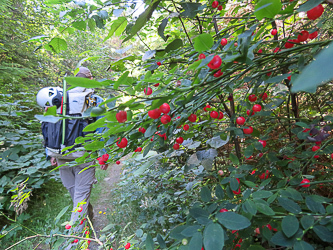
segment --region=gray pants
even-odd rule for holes
[[[98,183],[95,177],[95,167],[90,168],[80,173],[79,172],[85,168],[93,164],[93,162],[89,162],[72,167],[64,166],[59,169],[62,182],[64,186],[69,192],[71,196],[73,203],[73,211],[71,217],[71,221],[74,222],[78,220],[78,219],[82,220],[86,214],[90,216],[90,220],[93,213],[91,204],[89,202],[92,187],[94,183]],[[72,161],[73,160],[62,159],[56,158],[57,160],[58,166]],[[78,203],[85,201],[86,203],[80,206],[83,208],[82,212],[74,212],[78,205]],[[79,225],[75,228],[73,228],[75,232],[80,232],[83,230],[85,222],[81,225]]]

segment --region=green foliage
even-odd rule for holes
[[[318,86],[322,80],[329,80],[331,76],[327,68],[331,66],[325,47],[332,41],[331,34],[323,32],[320,28],[329,23],[329,6],[325,6],[325,13],[320,19],[312,21],[297,14],[300,10],[307,11],[323,1],[311,0],[304,4],[273,0],[259,0],[247,8],[235,2],[220,3],[225,10],[217,11],[206,1],[193,2],[189,1],[176,2],[154,1],[135,19],[125,12],[131,10],[121,3],[77,3],[72,6],[56,1],[48,1],[49,5],[60,4],[52,12],[61,15],[61,21],[54,24],[61,36],[52,34],[42,45],[47,49],[62,56],[73,48],[73,38],[84,38],[87,33],[81,34],[88,24],[89,32],[105,27],[109,29],[103,36],[108,43],[112,35],[120,36],[124,44],[137,43],[137,38],[144,42],[148,50],[142,58],[137,51],[133,55],[125,54],[109,60],[107,69],[113,71],[113,79],[80,81],[69,76],[67,80],[76,86],[99,87],[118,97],[116,105],[88,110],[85,115],[105,115],[105,119],[91,126],[86,130],[107,125],[102,135],[92,134],[88,143],[82,138],[77,139],[77,143],[84,143],[84,147],[92,151],[86,162],[107,151],[113,162],[141,147],[142,151],[135,154],[120,185],[121,190],[119,203],[124,210],[118,212],[133,220],[122,224],[122,237],[118,237],[119,243],[131,238],[135,248],[141,249],[165,246],[169,249],[216,249],[241,247],[245,249],[284,247],[300,249],[322,248],[332,239],[331,155],[333,151],[331,133],[333,120],[331,116],[332,82]],[[164,102],[170,105],[170,123],[162,124],[160,119],[151,119],[147,113],[160,107]],[[300,31],[307,30],[312,34],[318,27],[320,36],[314,41],[298,42],[287,41],[297,38]],[[119,125],[115,116],[118,109],[128,111],[128,121]],[[291,93],[292,85],[302,91],[312,84],[317,88],[310,93]],[[95,50],[87,55],[94,61],[98,55],[105,59],[109,56]],[[116,144],[119,138],[127,138],[128,146],[120,149]],[[221,59],[222,64],[215,67],[209,64],[214,57]],[[174,149],[176,138],[181,136],[184,140],[179,149]],[[235,119],[240,116],[245,117],[245,123],[239,126]],[[153,89],[152,95],[145,95],[143,90],[148,87]],[[310,180],[309,187],[300,185],[305,178]],[[188,120],[190,113],[198,117],[193,123]],[[314,142],[320,142],[319,150],[313,151]],[[273,28],[279,31],[273,38],[269,33]],[[252,103],[248,98],[251,93],[258,99]],[[226,38],[229,42],[221,47],[221,37]],[[213,111],[224,114],[224,118],[218,119]],[[252,112],[255,104],[260,106],[261,111]],[[124,208],[134,209],[132,218]],[[252,133],[243,133],[250,125],[253,129]],[[203,53],[207,57],[198,61],[199,53]],[[137,130],[143,127],[147,130],[144,134]],[[322,72],[320,77],[316,77],[317,71]],[[301,89],[297,82],[302,80]]]

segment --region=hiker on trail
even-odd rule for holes
[[[87,152],[80,150],[80,145],[76,145],[69,150],[74,152],[67,154],[68,151],[62,153],[62,149],[75,144],[75,139],[86,134],[83,130],[88,124],[94,121],[82,118],[80,119],[71,119],[61,120],[55,123],[47,122],[42,122],[42,129],[47,155],[51,162],[51,166],[59,166],[60,176],[63,184],[69,192],[73,201],[73,211],[71,217],[72,224],[79,219],[82,219],[84,214],[88,215],[91,220],[93,217],[93,210],[92,206],[89,202],[92,187],[97,181],[95,177],[95,167],[87,168],[95,163],[94,161],[76,164],[75,159],[83,156]],[[46,110],[52,106],[57,106],[57,113],[74,117],[81,117],[84,111],[91,106],[96,106],[104,100],[93,93],[95,90],[78,87],[66,91],[66,85],[64,81],[64,89],[57,87],[47,87],[40,90],[37,94],[37,104]],[[78,72],[74,77],[82,77],[92,79],[92,75],[89,69],[85,67],[80,67]],[[86,223],[78,223],[79,224],[74,230],[81,233]],[[101,170],[106,170],[108,166],[104,161],[101,165]],[[86,202],[85,204],[77,205],[82,202]]]

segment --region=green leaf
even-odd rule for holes
[[[230,187],[233,191],[237,191],[238,190],[239,184],[236,178],[231,178],[230,183]]]
[[[95,151],[103,148],[104,146],[104,141],[92,141],[91,143],[84,145],[84,148],[87,150],[93,150]]]
[[[217,223],[212,223],[207,226],[206,227],[203,234],[203,241],[205,250],[222,250],[224,246],[224,232],[222,227]]]
[[[116,36],[120,36],[125,29],[127,25],[127,21],[126,17],[118,17],[118,19],[117,19],[112,23],[111,27],[107,36],[103,41],[104,42],[110,38],[114,35]]]
[[[239,160],[237,156],[232,153],[229,154],[230,160],[234,163],[232,164],[238,165],[239,164]]]
[[[48,122],[55,123],[59,121],[59,120],[63,118],[60,117],[58,117],[47,115],[49,116],[39,115],[35,115],[34,117],[39,120],[44,122]]]
[[[299,6],[299,8],[295,11],[300,12],[304,12],[309,10],[317,6],[323,2],[325,1],[323,0],[310,0],[308,1],[307,1],[303,4]]]
[[[59,213],[54,220],[55,220],[55,224],[57,224],[62,216],[65,214],[70,206],[67,206],[63,208]]]
[[[292,92],[307,91],[311,91],[321,85],[330,80],[332,80],[333,76],[333,71],[331,70],[333,66],[333,59],[332,61],[333,53],[333,42],[331,42],[328,47],[326,47],[316,56],[314,61],[313,61],[303,69],[299,75],[293,83],[291,90]]]
[[[122,76],[117,80],[118,81],[114,83],[114,89],[118,89],[119,86],[123,84],[126,85],[129,73],[129,71],[126,71],[126,72],[122,74]]]
[[[299,223],[296,217],[292,215],[287,215],[289,216],[284,217],[281,224],[283,232],[289,239],[291,237],[298,231],[299,227]]]
[[[213,39],[210,34],[205,33],[203,34],[202,34],[193,39],[194,43],[194,47],[196,51],[200,53],[201,52],[208,50],[212,47],[214,43]]]
[[[104,20],[108,18],[108,14],[106,10],[102,10],[98,12],[98,16],[103,19],[104,19]]]
[[[306,215],[302,217],[301,220],[300,219],[302,225],[304,229],[307,229],[311,227],[312,225],[313,227],[314,221],[314,217],[310,215]]]
[[[130,39],[135,35],[137,34],[137,33],[146,23],[151,18],[152,14],[154,11],[158,6],[161,0],[154,0],[149,6],[138,18],[135,23],[132,27],[130,33],[130,35],[126,37],[123,41],[123,43],[124,43]]]
[[[229,134],[226,140],[223,140],[219,137],[221,136],[216,136],[212,138],[207,140],[206,143],[212,147],[215,148],[219,148],[228,143],[229,139]]]
[[[167,248],[165,241],[161,235],[159,234],[157,234],[157,240],[160,246],[160,248],[163,248],[161,249],[166,248]]]
[[[216,188],[215,193],[217,198],[219,199],[223,199],[224,197],[224,192],[221,186],[222,185],[217,185]]]
[[[157,130],[156,131],[156,127],[154,124],[152,125],[146,129],[146,133],[145,131],[144,135],[146,138],[148,137],[151,137],[153,134],[154,136],[154,134]]]
[[[252,195],[254,199],[263,198],[267,198],[273,195],[273,193],[269,191],[264,190],[261,190],[254,192]]]
[[[154,242],[150,234],[148,234],[146,238],[145,244],[146,246],[146,250],[152,250],[156,249],[154,247]]]
[[[201,250],[203,242],[202,241],[202,233],[200,232],[196,232],[191,239],[189,243],[189,249],[192,250]]]
[[[166,19],[163,19],[158,28],[158,33],[161,38],[166,42],[168,38],[166,36],[165,38],[164,31],[166,26],[168,22],[168,18],[164,18]]]
[[[105,117],[103,117],[94,122],[86,126],[83,130],[83,132],[95,131],[97,128],[104,127],[105,125]]]
[[[205,210],[199,207],[193,207],[195,208],[191,208],[189,211],[190,215],[194,218],[196,219],[200,217],[204,217],[207,218],[209,217],[209,213]]]
[[[256,6],[255,7],[255,11],[254,13],[256,17],[260,20],[261,20],[266,17],[269,18],[274,18],[276,14],[278,14],[280,11],[282,7],[280,0],[260,0]]]
[[[267,203],[262,200],[254,200],[255,203],[258,210],[259,211],[264,214],[267,215],[275,215],[275,213],[268,205],[268,203]]]
[[[312,211],[316,213],[319,213],[324,214],[326,212],[324,206],[319,202],[315,201],[312,197],[308,196],[307,196],[305,200],[305,202],[308,208]]]
[[[201,195],[201,199],[205,202],[209,202],[211,199],[211,192],[209,188],[205,186],[206,187],[202,187],[200,194]]]
[[[294,244],[293,249],[296,250],[314,250],[313,246],[312,246],[308,243],[304,241],[300,240],[302,241],[298,241]]]
[[[244,205],[246,210],[247,210],[247,212],[253,215],[255,215],[257,213],[257,209],[255,203],[251,200],[246,200],[243,205]]]
[[[197,14],[198,13],[202,12],[202,9],[200,7],[203,5],[199,3],[186,2],[182,2],[184,3],[180,3],[182,7],[184,10],[184,12],[181,12],[181,16],[187,17],[191,19],[193,19]]]
[[[97,88],[103,86],[103,84],[102,83],[95,80],[89,79],[90,78],[74,77],[65,77],[65,79],[71,86],[72,87],[78,87],[93,88]]]
[[[185,229],[181,232],[185,237],[193,237],[193,235],[197,232],[199,231],[197,230],[202,228],[202,226],[198,225],[193,225],[195,226],[190,226]]]
[[[183,46],[183,43],[181,39],[175,39],[175,40],[168,44],[166,48],[165,49],[166,52],[168,53],[173,50],[177,50],[179,48]]]
[[[58,37],[54,38],[48,43],[48,46],[50,46],[51,50],[52,51],[56,53],[62,52],[60,51],[62,50],[66,50],[67,48],[67,44],[65,40],[60,38],[56,38]]]
[[[301,212],[301,208],[298,204],[291,200],[287,198],[281,197],[279,197],[278,200],[280,205],[285,209],[290,212],[295,214],[299,214]]]
[[[77,29],[83,31],[85,31],[86,27],[86,22],[84,21],[77,21],[73,23],[72,22],[72,26]]]
[[[224,212],[216,215],[216,218],[217,216],[219,222],[228,229],[233,230],[240,230],[249,227],[251,224],[251,222],[245,217],[241,215],[237,214],[233,212]]]
[[[313,227],[314,232],[316,233],[319,238],[325,242],[327,242],[332,243],[333,241],[333,232],[328,230],[326,227],[319,225]]]
[[[250,158],[248,157],[252,156],[254,149],[253,145],[251,144],[247,146],[244,151],[244,155],[246,158]]]
[[[286,247],[292,247],[295,241],[295,239],[293,238],[288,238],[280,231],[279,230],[271,239],[271,241],[276,245]]]

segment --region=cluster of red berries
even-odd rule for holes
[[[100,165],[102,165],[106,164],[107,160],[109,159],[109,155],[107,153],[103,155],[102,156],[97,158],[98,161]]]
[[[223,8],[223,6],[218,4],[220,3],[217,1],[213,1],[212,4],[212,8],[219,8],[217,9],[221,11]]]

